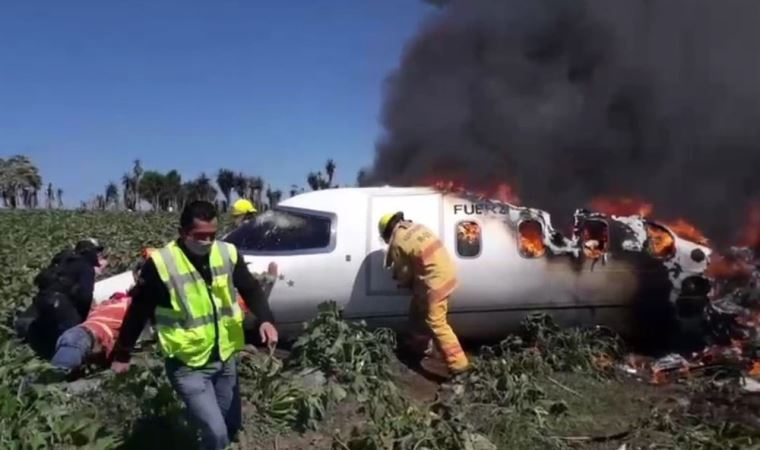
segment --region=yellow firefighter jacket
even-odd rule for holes
[[[423,225],[402,220],[398,225],[390,238],[386,264],[392,265],[394,277],[402,286],[412,288],[415,298],[432,303],[440,301],[451,295],[458,285],[454,263],[442,242],[429,228]]]

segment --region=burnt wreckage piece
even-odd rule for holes
[[[705,274],[708,264],[709,249],[700,244],[679,237],[667,226],[639,215],[621,216],[611,215],[579,208],[574,212],[572,236],[568,238],[553,227],[549,213],[540,209],[518,206],[499,200],[487,199],[480,195],[461,191],[449,193],[470,203],[458,203],[453,206],[455,214],[470,215],[489,215],[502,217],[518,238],[519,250],[523,256],[571,257],[576,270],[595,270],[608,264],[611,260],[634,267],[639,279],[639,302],[634,306],[641,309],[641,317],[673,316],[678,323],[693,321],[695,325],[702,326],[703,313],[709,302],[711,283]],[[671,326],[670,322],[658,326]],[[583,261],[592,261],[589,266]]]

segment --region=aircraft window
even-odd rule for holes
[[[543,256],[547,250],[544,241],[544,232],[540,222],[532,219],[528,219],[520,222],[518,227],[519,243],[519,249],[521,256],[529,258],[535,258]]]
[[[242,251],[253,251],[268,252],[309,250],[325,248],[330,245],[331,237],[331,218],[300,212],[296,212],[279,209],[271,209],[259,215],[252,221],[245,224],[231,233],[225,240],[235,245]]]
[[[583,223],[581,231],[581,240],[584,253],[587,257],[595,259],[600,257],[608,251],[608,244],[609,240],[608,227],[605,221],[591,219],[593,220],[587,220]]]
[[[671,258],[675,253],[675,240],[673,236],[668,230],[661,226],[656,224],[647,222],[645,225],[648,239],[647,240],[647,251],[656,258],[667,259]]]
[[[457,226],[457,253],[462,257],[475,257],[479,255],[481,250],[481,227],[477,222],[469,221],[459,222]]]

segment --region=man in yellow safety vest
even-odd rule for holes
[[[471,367],[456,335],[447,321],[448,301],[458,284],[454,263],[438,237],[428,227],[405,220],[402,212],[392,212],[382,216],[378,224],[380,236],[389,245],[386,262],[386,266],[392,268],[394,277],[400,285],[412,289],[413,297],[410,305],[411,339],[412,349],[421,356],[430,341],[430,337],[443,355],[452,378],[462,374]]]
[[[171,384],[183,400],[191,418],[200,428],[204,449],[223,449],[234,439],[241,426],[241,404],[235,354],[244,347],[243,313],[236,299],[236,288],[248,307],[260,320],[259,332],[263,342],[271,346],[276,344],[278,335],[262,288],[249,271],[234,245],[216,240],[217,218],[215,207],[210,202],[196,201],[187,205],[182,212],[178,239],[153,252],[141,271],[133,292],[133,298],[122,325],[122,331],[113,353],[112,369],[119,374],[128,370],[131,351],[148,318],[153,315],[160,348],[165,358],[166,371]]]

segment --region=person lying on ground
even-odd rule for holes
[[[38,289],[29,308],[18,317],[15,324],[17,334],[28,342],[41,357],[48,359],[52,356],[56,341],[63,332],[81,323],[89,313],[93,298],[95,279],[105,268],[108,262],[105,256],[104,247],[93,239],[86,239],[77,243],[74,249],[65,249],[54,256],[49,265],[39,272],[33,281]]]
[[[50,363],[55,367],[70,372],[74,371],[89,362],[109,363],[115,343],[118,338],[126,312],[131,302],[133,285],[127,293],[119,292],[114,294],[107,300],[92,307],[86,320],[80,324],[66,330],[57,341],[56,351]],[[132,272],[135,280],[144,263],[140,261]],[[148,253],[144,252],[142,257],[147,257]]]

